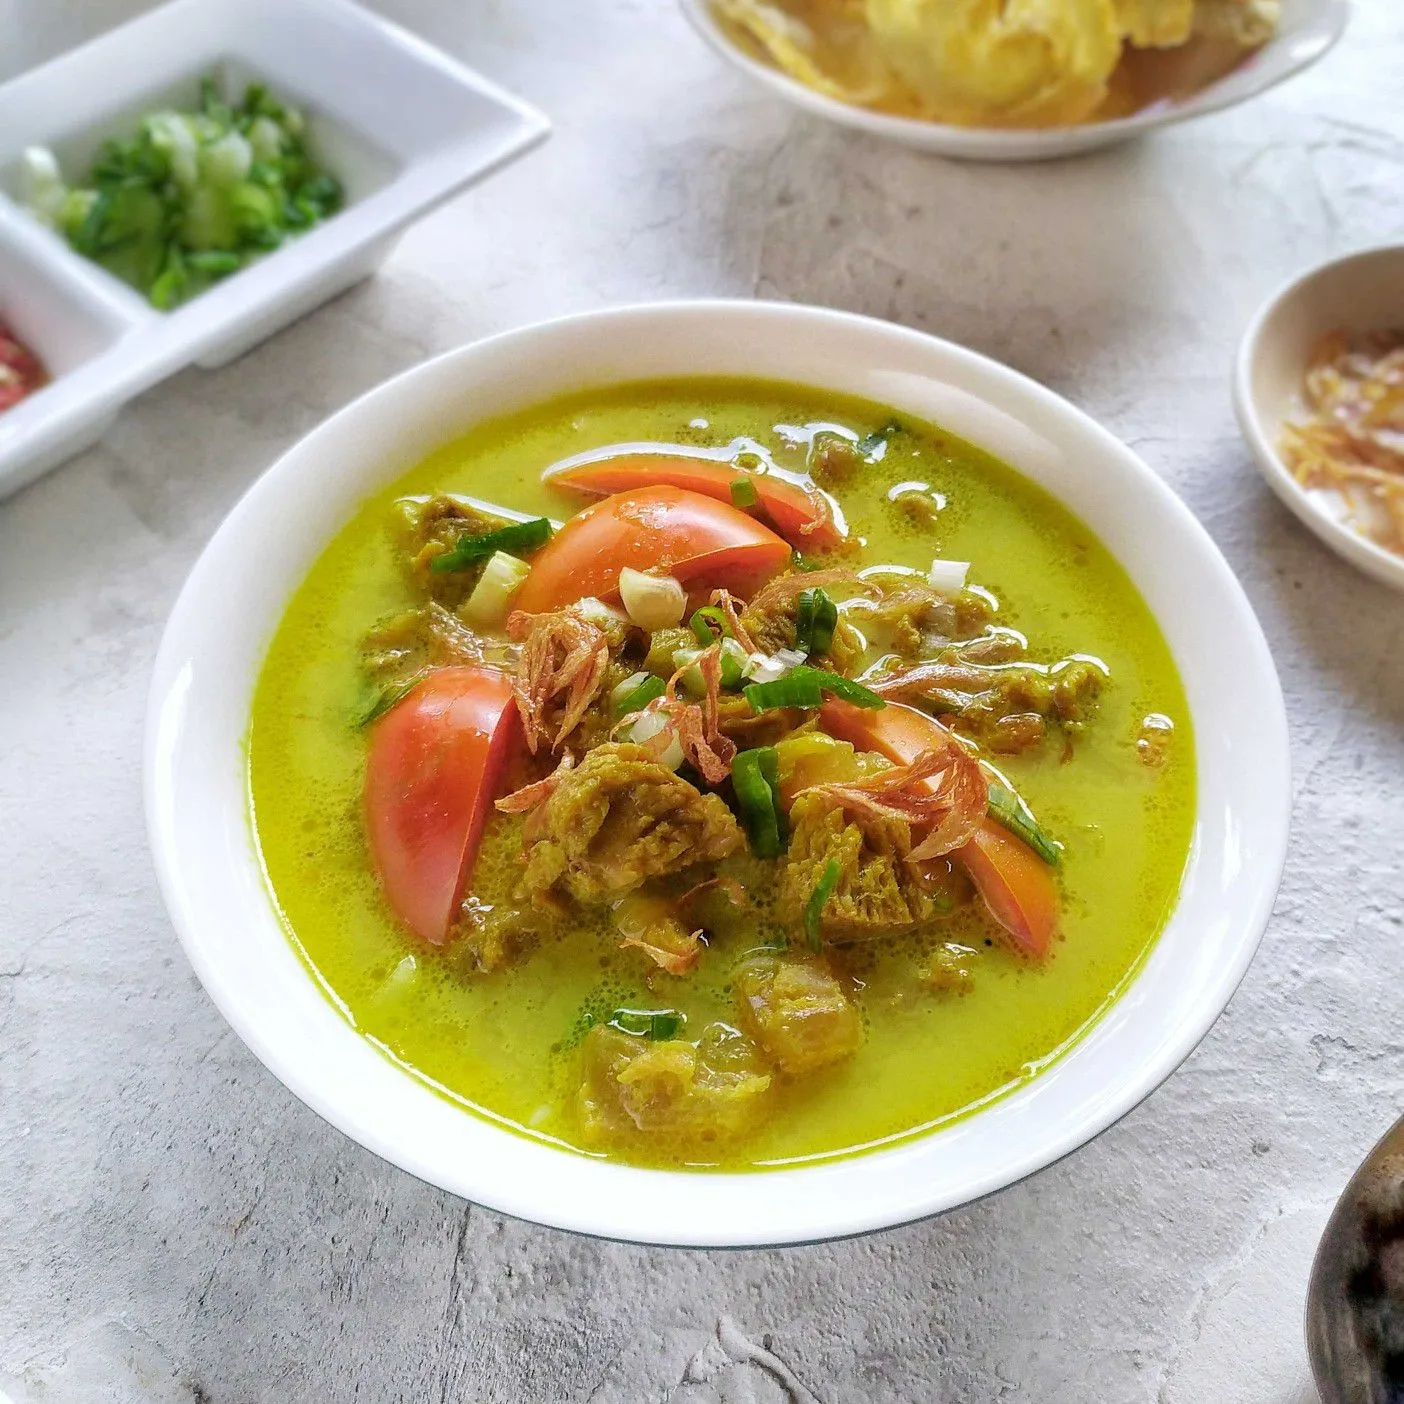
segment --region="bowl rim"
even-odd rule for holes
[[[1241,586],[1208,535],[1187,508],[1136,454],[1076,407],[1018,372],[978,353],[911,329],[855,314],[790,304],[706,299],[640,304],[574,314],[491,336],[436,356],[373,388],[314,428],[253,483],[214,533],[180,593],[158,650],[147,713],[143,770],[147,823],[159,885],[183,948],[211,999],[259,1059],[301,1100],[355,1141],[430,1183],[512,1217],[616,1240],[691,1247],[743,1247],[830,1240],[915,1222],[985,1196],[1050,1165],[1114,1124],[1170,1075],[1210,1030],[1246,974],[1271,914],[1287,852],[1290,786],[1285,708],[1268,646]],[[522,1160],[513,1147],[528,1145],[553,1183],[578,1182],[568,1204],[476,1163],[445,1169],[442,1152],[398,1141],[392,1129],[365,1116],[353,1099],[327,1093],[328,1059],[301,1058],[266,1027],[267,1013],[233,990],[225,956],[205,937],[214,920],[196,874],[182,872],[182,817],[177,817],[175,773],[191,682],[191,649],[209,629],[206,603],[236,596],[226,567],[241,539],[310,470],[319,449],[416,387],[457,372],[577,334],[626,335],[643,327],[746,319],[752,326],[872,339],[912,358],[924,357],[1008,391],[1033,415],[1048,415],[1117,462],[1152,509],[1170,516],[1213,580],[1212,595],[1241,651],[1242,676],[1263,708],[1250,739],[1264,761],[1251,792],[1266,825],[1254,838],[1256,859],[1231,889],[1238,906],[1225,959],[1205,960],[1202,995],[1189,1001],[1139,1065],[1096,1088],[1095,1107],[1035,1138],[1035,1144],[970,1172],[958,1189],[933,1194],[922,1180],[899,1205],[851,1191],[896,1175],[905,1185],[938,1145],[982,1122],[1002,1126],[1089,1047],[1123,1035],[1156,956],[1157,942],[1115,1003],[1081,1033],[1057,1065],[961,1121],[844,1159],[756,1172],[679,1172],[614,1165],[528,1141],[439,1097],[355,1030],[296,955],[276,913],[255,848],[235,863],[242,881],[254,880],[286,955],[296,962],[341,1061],[355,1060],[357,1077],[374,1076],[368,1058],[394,1079],[397,1096],[414,1086],[446,1113],[476,1127],[501,1163]],[[824,1209],[775,1222],[742,1214],[745,1230],[707,1219],[708,1206],[732,1193],[744,1211],[761,1184],[799,1186],[802,1181],[819,1195]],[[1182,885],[1160,941],[1184,908],[1200,856],[1199,834],[1205,803],[1201,752],[1195,839]],[[264,637],[242,696],[241,726],[268,640]],[[379,483],[387,483],[410,465],[398,458],[380,467]],[[329,535],[300,557],[302,576],[326,545]],[[590,384],[623,384],[646,377],[615,374]],[[672,1203],[680,1185],[702,1204]],[[357,503],[347,500],[333,536]],[[542,403],[563,391],[557,387],[535,398]],[[1201,717],[1193,713],[1202,746]]]
[[[1318,0],[1323,28],[1314,45],[1295,54],[1248,92],[1224,92],[1224,77],[1183,101],[1109,120],[1066,127],[1030,128],[966,127],[876,111],[817,92],[786,73],[746,52],[723,29],[709,0],[677,0],[686,19],[715,53],[793,104],[831,121],[883,138],[958,159],[1015,161],[1047,159],[1075,155],[1228,109],[1266,93],[1324,58],[1344,36],[1351,16],[1351,0]]]
[[[1305,293],[1309,286],[1352,264],[1382,259],[1395,259],[1404,275],[1404,243],[1392,242],[1369,246],[1327,259],[1285,280],[1260,306],[1240,339],[1233,368],[1233,399],[1238,424],[1265,481],[1288,509],[1322,541],[1343,559],[1378,582],[1404,591],[1404,559],[1317,507],[1283,461],[1273,440],[1267,435],[1254,387],[1254,376],[1270,323],[1288,304]]]

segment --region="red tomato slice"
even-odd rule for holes
[[[375,724],[366,772],[365,809],[372,857],[390,906],[409,929],[431,943],[442,944],[456,916],[508,753],[521,742],[521,724],[508,675],[489,667],[459,666],[433,671]]]
[[[1021,839],[988,818],[971,841],[952,855],[962,862],[992,915],[1022,952],[1039,959],[1046,955],[1056,931],[1058,914],[1057,892],[1048,865]]]
[[[618,595],[618,575],[625,566],[640,570],[661,567],[685,583],[694,581],[727,588],[739,595],[748,595],[787,564],[792,550],[780,536],[736,508],[708,497],[667,485],[613,495],[569,519],[533,559],[531,573],[513,601],[514,608],[534,614],[558,609],[590,595],[608,600]]]
[[[1022,840],[987,818],[973,839],[951,855],[965,867],[992,916],[1022,952],[1039,958],[1046,954],[1057,928],[1058,895],[1049,867]],[[944,742],[951,734],[939,721],[916,709],[894,702],[879,710],[863,709],[833,698],[820,711],[820,724],[826,732],[861,749],[876,750],[897,764],[908,764],[924,751]]]
[[[823,550],[839,545],[847,537],[828,498],[820,491],[769,473],[754,473],[713,459],[637,453],[598,461],[546,474],[547,484],[596,494],[619,493],[665,483],[733,505],[732,484],[742,479],[754,487],[758,502],[780,534],[798,549]]]

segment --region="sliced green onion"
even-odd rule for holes
[[[895,420],[891,420],[879,429],[858,439],[854,444],[854,448],[867,459],[882,459],[891,436],[903,432],[902,424]]]
[[[430,563],[430,569],[437,574],[466,569],[499,551],[514,555],[539,549],[551,536],[551,523],[545,517],[519,522],[514,522],[488,533],[460,536],[450,550],[434,558]]]
[[[615,717],[622,717],[642,710],[654,699],[663,695],[666,686],[662,679],[647,673],[636,673],[615,688],[611,695]]]
[[[357,718],[357,726],[363,728],[377,720],[391,709],[411,691],[422,679],[422,675],[417,675],[408,681],[383,687],[372,702]]]
[[[634,744],[645,745],[666,733],[667,739],[662,753],[655,756],[659,764],[676,773],[684,763],[684,753],[667,715],[658,711],[644,711],[637,716],[629,730],[629,738]]]
[[[740,689],[745,680],[744,669],[749,657],[733,640],[724,640],[720,655],[720,682],[723,687],[733,690]],[[706,692],[706,685],[697,661],[704,649],[678,649],[673,652],[674,670],[686,669],[681,678],[682,685],[692,696],[701,698]]]
[[[681,672],[680,682],[683,688],[695,698],[705,695],[706,687],[701,671],[696,662],[702,650],[698,649],[675,649],[672,656],[674,671]]]
[[[824,909],[838,883],[841,873],[841,865],[837,859],[831,859],[813,890],[806,904],[804,919],[804,924],[807,941],[812,951],[819,952],[822,942],[822,917]]]
[[[887,705],[882,698],[862,685],[836,674],[808,666],[799,666],[775,681],[748,685],[743,692],[754,713],[786,707],[815,708],[821,706],[825,695],[831,695],[865,708],[880,709]]]
[[[739,478],[732,481],[730,485],[731,500],[734,506],[741,509],[755,508],[759,501],[759,496],[753,480],[746,478]]]
[[[308,227],[338,210],[345,195],[338,180],[318,170],[303,141],[302,115],[273,101],[259,85],[250,85],[241,104],[223,100],[218,82],[205,78],[198,111],[157,110],[143,117],[128,133],[105,141],[92,159],[84,183],[70,189],[51,154],[34,149],[23,156],[21,193],[44,221],[64,234],[73,247],[146,295],[159,309],[170,309],[240,269],[263,252],[277,247],[292,230]]]
[[[723,640],[720,652],[720,680],[723,687],[733,690],[739,689],[745,681],[745,669],[749,662],[749,656],[741,646],[733,639],[728,638]]]
[[[614,1011],[607,1023],[621,1032],[658,1041],[667,1041],[676,1037],[685,1022],[685,1015],[673,1009],[657,1010],[640,1010],[621,1008]]]
[[[672,575],[655,575],[624,566],[619,575],[620,596],[630,620],[640,628],[652,632],[678,625],[686,612],[686,594],[681,584]]]
[[[753,851],[758,858],[771,859],[779,856],[785,841],[784,818],[779,802],[778,753],[774,747],[762,747],[739,752],[732,762],[731,780]]]
[[[502,551],[496,551],[489,559],[471,594],[462,606],[460,612],[465,622],[483,627],[492,627],[502,624],[506,619],[512,597],[530,575],[531,567],[526,562]]]
[[[719,638],[730,637],[730,630],[724,613],[718,606],[704,606],[694,611],[689,622],[689,626],[701,647],[708,647]]]
[[[1032,812],[1021,798],[999,781],[991,780],[988,793],[988,813],[996,822],[1022,840],[1044,861],[1052,866],[1060,866],[1062,845],[1050,837],[1039,824]]]
[[[184,262],[192,270],[218,276],[222,276],[237,270],[241,266],[243,261],[239,254],[220,250],[195,250],[183,256]]]
[[[830,649],[838,618],[837,606],[822,587],[800,592],[797,603],[796,630],[796,647],[807,655],[824,654]]]

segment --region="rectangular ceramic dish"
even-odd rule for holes
[[[186,364],[217,367],[372,272],[407,223],[545,139],[550,125],[542,114],[433,48],[345,0],[176,0],[0,87],[0,315],[46,364],[52,382],[0,417],[0,497],[98,440],[124,403]],[[16,197],[20,156],[31,144],[51,147],[68,177],[84,172],[100,143],[160,106],[195,107],[200,78],[208,73],[233,97],[255,76],[307,114],[312,151],[346,187],[346,207],[331,219],[171,312],[159,312],[132,289],[74,251],[21,207]]]

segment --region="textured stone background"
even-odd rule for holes
[[[751,91],[703,51],[667,0],[382,0],[379,8],[540,103],[559,123],[549,147],[413,229],[379,276],[219,373],[187,372],[130,406],[101,446],[0,507],[0,1384],[19,1401],[686,1401],[1025,1401],[1029,1404],[1303,1404],[1311,1398],[1298,1331],[1304,1272],[1327,1207],[1357,1159],[1398,1111],[1404,1084],[1399,796],[1404,763],[1404,640],[1400,599],[1341,565],[1279,509],[1251,468],[1227,403],[1230,354],[1248,315],[1274,284],[1313,260],[1404,233],[1404,19],[1396,0],[1363,0],[1346,44],[1316,72],[1248,108],[1121,150],[1058,166],[1007,169],[953,166],[844,134]],[[619,301],[694,294],[758,295],[851,307],[943,333],[1012,363],[1072,398],[1138,448],[1190,503],[1244,580],[1276,653],[1293,722],[1296,824],[1285,884],[1261,954],[1226,1016],[1171,1083],[1097,1142],[1028,1183],[945,1219],[839,1246],[726,1254],[659,1252],[581,1240],[468,1208],[364,1153],[291,1098],[230,1034],[188,971],[158,899],[145,847],[138,778],[144,692],[162,621],[203,542],[252,478],[319,419],[389,374],[470,338],[552,314]],[[138,0],[0,0],[0,77],[20,70],[142,9]]]

